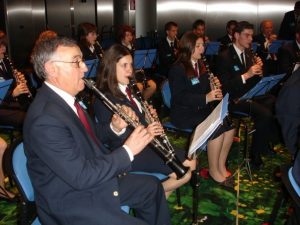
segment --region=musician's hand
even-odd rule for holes
[[[220,86],[222,86],[220,81],[219,80],[217,76],[214,76],[213,83],[214,81],[214,85],[220,88],[222,87]]]
[[[251,66],[247,72],[244,77],[245,79],[246,80],[256,75],[261,76],[262,74],[262,67],[257,64],[256,64],[252,66]]]
[[[128,125],[121,117],[116,114],[114,114],[112,118],[111,123],[113,128],[116,132],[120,132],[120,131],[128,126]],[[137,121],[139,120],[137,116],[133,110],[129,107],[124,105],[121,105],[122,109],[128,117],[135,121]]]
[[[150,143],[153,138],[153,134],[152,136],[144,127],[140,125],[135,129],[127,139],[124,144],[128,146],[134,155],[138,154],[140,152]]]
[[[261,58],[258,56],[256,56],[255,59],[255,64],[260,66],[261,68],[263,66],[263,62]]]
[[[149,133],[154,136],[158,136],[163,134],[164,132],[164,130],[160,123],[156,122],[155,122],[153,123],[152,123],[146,128]]]
[[[150,105],[149,104],[149,108],[150,114],[151,114],[153,118],[158,119],[158,117],[156,109],[152,107],[154,106]]]
[[[277,40],[277,35],[275,34],[271,34],[269,37],[268,41],[271,43],[273,42],[271,41]]]
[[[218,100],[222,100],[223,96],[221,89],[217,89],[213,90],[206,95],[206,101],[207,103],[210,102]]]
[[[25,74],[23,74],[20,72],[16,70],[15,71],[15,76],[17,77],[18,81],[18,83],[27,83],[27,81],[24,75]]]
[[[14,89],[12,93],[13,98],[14,97],[18,97],[19,95],[29,93],[29,90],[26,84],[27,83],[21,83],[17,85]]]

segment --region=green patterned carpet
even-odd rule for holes
[[[240,174],[240,185],[237,184],[238,175],[235,176],[235,190],[227,190],[215,183],[210,179],[200,178],[199,199],[198,218],[199,224],[212,225],[232,225],[236,224],[245,225],[261,225],[269,219],[280,185],[274,178],[273,172],[275,168],[289,161],[288,153],[282,148],[278,148],[276,156],[269,156],[264,158],[265,166],[261,171],[257,172],[253,171],[253,182],[250,181],[248,175],[244,169]],[[180,188],[182,207],[178,208],[176,202],[176,197],[174,192],[168,200],[172,218],[172,225],[190,225],[192,221],[192,187],[187,183],[185,186]],[[17,215],[16,204],[0,201],[0,225],[16,225]],[[229,156],[229,169],[233,172],[237,170],[238,166],[242,160],[242,153],[239,152],[240,146],[239,142],[234,144]],[[275,225],[283,225],[285,221],[287,212],[287,204],[280,209]],[[186,145],[187,141],[185,137],[176,138],[171,136],[171,141],[177,145],[182,147]],[[200,167],[207,167],[207,162],[206,153],[204,152],[199,155]],[[237,202],[237,188],[240,187],[239,200]],[[237,204],[239,213],[237,218]]]

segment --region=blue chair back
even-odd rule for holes
[[[169,81],[167,80],[162,84],[161,93],[162,91],[162,96],[164,104],[169,108],[170,108],[171,104],[171,94],[169,85]]]
[[[32,184],[29,177],[27,168],[26,163],[27,165],[27,159],[25,155],[24,150],[23,142],[22,142],[17,145],[13,152],[12,159],[12,167],[14,175],[15,183],[16,181],[19,190],[25,203],[29,202],[34,203],[35,198],[34,197],[34,193],[33,189]],[[41,224],[38,218],[36,217],[34,221],[30,224],[35,225],[41,225]]]

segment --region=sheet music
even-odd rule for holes
[[[223,99],[217,106],[209,116],[201,123],[197,126],[194,132],[189,149],[188,155],[191,156],[199,149],[204,149],[206,146],[208,140],[213,133],[219,126],[223,121],[223,120],[226,116],[228,111],[228,100],[229,96],[230,95],[226,94]]]

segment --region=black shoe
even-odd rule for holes
[[[214,180],[214,178],[209,175],[209,176],[214,183],[215,183],[226,188],[233,189],[234,187],[234,178],[233,176],[229,177],[223,181],[221,182],[217,182],[219,181]]]

